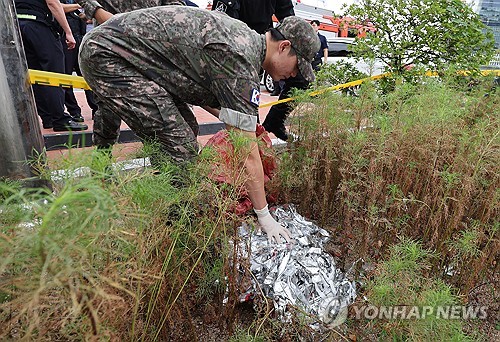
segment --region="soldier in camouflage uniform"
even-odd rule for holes
[[[86,16],[90,19],[94,19],[97,9],[101,8],[110,13],[106,17],[119,13],[127,12],[139,9],[148,8],[166,5],[185,5],[185,2],[181,0],[98,0],[77,0],[78,3],[85,11]],[[99,24],[105,21],[104,19]]]
[[[128,12],[139,9],[170,5],[185,5],[185,2],[181,0],[94,0],[77,0],[78,4],[83,8],[87,17],[95,20],[97,24],[101,24],[113,16],[114,14]],[[107,117],[108,122],[102,122],[95,120],[95,114],[94,117],[93,136],[94,144],[102,148],[110,147],[118,137],[121,124],[121,120],[115,116],[113,125],[109,124],[113,116],[110,112],[102,116],[98,116],[98,118]],[[191,109],[186,103],[177,103],[180,112],[193,131],[196,136],[199,131],[199,126]],[[114,133],[108,131],[114,127],[117,127]],[[113,137],[111,142],[109,137]],[[99,110],[107,110],[105,108]]]
[[[158,140],[163,151],[178,162],[188,161],[197,155],[198,148],[195,134],[177,107],[187,102],[195,105],[220,108],[219,119],[232,129],[237,129],[247,136],[255,138],[259,99],[259,69],[263,68],[276,79],[284,79],[298,74],[299,70],[304,77],[314,80],[311,62],[319,47],[319,40],[311,25],[302,19],[295,17],[288,17],[276,28],[262,35],[250,29],[247,25],[224,14],[183,6],[167,6],[159,8],[139,10],[114,16],[103,24],[86,35],[80,50],[80,59],[83,76],[100,99],[102,105],[106,110],[96,114],[96,121],[102,128],[98,141],[114,142],[117,128],[106,113],[111,112],[123,119],[142,140]],[[269,215],[265,198],[263,169],[256,143],[251,142],[250,155],[244,165],[249,179],[246,184],[249,195],[263,229],[268,235],[279,241],[281,235],[289,239],[288,232]]]

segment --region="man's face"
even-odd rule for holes
[[[275,54],[271,60],[271,63],[267,66],[266,70],[272,77],[276,81],[284,79],[291,77],[295,77],[299,73],[297,61],[297,56],[289,53],[292,48],[289,42],[285,41],[289,43],[283,43]]]
[[[314,28],[315,32],[318,32],[319,28],[319,26],[314,22],[310,24],[312,25],[311,26]]]

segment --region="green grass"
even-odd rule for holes
[[[323,225],[340,223],[355,234],[360,244],[361,255],[369,257],[371,242],[380,240],[385,247],[396,242],[399,235],[422,240],[424,244],[442,254],[445,261],[448,256],[448,240],[455,240],[470,220],[480,222],[477,245],[482,251],[474,250],[475,260],[485,255],[494,255],[492,245],[485,246],[486,230],[495,224],[498,211],[498,148],[499,144],[498,115],[493,114],[500,112],[500,96],[492,87],[492,78],[484,78],[474,87],[465,86],[451,79],[426,78],[424,82],[417,83],[405,82],[396,83],[392,92],[381,91],[377,84],[365,84],[355,97],[328,92],[316,98],[300,97],[290,127],[300,138],[288,147],[280,160],[280,174],[284,201],[300,203],[303,213],[318,220]],[[471,278],[461,280],[466,288],[475,276],[465,271]]]
[[[460,303],[451,293],[466,293],[477,284],[488,280],[498,257],[498,190],[499,128],[500,97],[490,78],[484,78],[473,84],[454,78],[426,78],[419,82],[404,81],[384,84],[376,83],[363,85],[355,96],[343,96],[337,93],[325,93],[315,98],[299,95],[289,129],[300,137],[290,144],[280,157],[283,201],[299,204],[301,213],[317,220],[323,226],[335,227],[341,244],[347,244],[348,257],[375,261],[385,255],[388,259],[383,265],[383,279],[375,276],[376,285],[371,291],[384,305],[405,303],[404,295],[420,304],[438,301]],[[441,321],[415,323],[415,331],[404,322],[384,333],[387,339],[404,340],[468,340],[456,322]],[[421,241],[418,245],[403,242],[404,250],[397,244],[401,241]],[[453,269],[453,278],[444,274],[443,269]],[[400,293],[402,287],[408,292]]]
[[[244,219],[233,214],[246,178],[241,166],[248,154],[245,138],[232,131],[228,136],[234,147],[224,151],[224,157],[214,148],[206,148],[195,163],[178,166],[158,153],[158,145],[146,145],[141,155],[156,155],[155,168],[124,172],[112,168],[109,156],[102,152],[70,150],[67,157],[53,163],[55,167],[70,170],[62,179],[52,183],[53,189],[26,189],[16,182],[0,180],[0,339],[67,340],[195,340],[205,336],[197,321],[225,332],[228,339],[246,341],[311,339],[314,334],[301,320],[285,323],[274,320],[269,301],[258,299],[253,318],[240,321],[238,259],[230,258],[238,224]],[[487,78],[471,87],[454,79],[426,78],[424,83],[401,82],[364,84],[351,96],[328,92],[313,99],[301,92],[290,121],[292,131],[300,137],[278,155],[279,170],[270,186],[277,189],[282,203],[296,203],[301,214],[334,231],[332,237],[346,250],[345,257],[380,262],[365,289],[367,298],[376,305],[438,305],[460,303],[459,293],[464,293],[487,278],[498,255],[498,211],[500,198],[498,168],[500,99]],[[428,319],[424,320],[368,323],[349,319],[346,326],[321,336],[336,339],[355,331],[371,331],[385,340],[468,340],[461,321]],[[35,162],[42,178],[51,179],[42,156]],[[214,178],[222,173],[231,179],[231,184],[220,185]],[[451,279],[442,273],[451,267],[456,275]],[[71,171],[93,170],[76,178]]]
[[[380,263],[377,268],[375,277],[367,285],[367,296],[373,306],[416,306],[420,308],[433,307],[434,313],[419,319],[393,319],[389,321],[380,320],[376,321],[386,338],[401,341],[427,341],[431,340],[448,341],[473,341],[477,339],[463,333],[463,324],[461,320],[447,319],[434,314],[439,306],[443,307],[462,304],[459,298],[453,294],[451,287],[437,278],[433,278],[425,275],[427,270],[431,268],[431,259],[437,256],[422,248],[421,244],[414,241],[407,241],[403,240],[400,244],[394,245],[387,259]]]
[[[225,213],[226,207],[217,202],[222,196],[216,194],[221,191],[199,171],[203,166],[186,165],[181,169],[165,160],[160,166],[161,173],[153,173],[149,170],[125,173],[109,168],[110,160],[92,152],[87,155],[79,154],[73,162],[66,160],[59,163],[71,170],[90,165],[94,172],[79,178],[68,177],[54,186],[54,191],[25,189],[12,182],[0,182],[2,228],[0,236],[0,247],[2,258],[0,265],[0,319],[3,327],[0,331],[2,338],[84,340],[98,335],[105,339],[162,339],[179,334],[196,337],[195,329],[173,332],[169,328],[173,323],[188,322],[190,317],[179,321],[179,314],[191,310],[196,301],[188,296],[191,290],[199,285],[205,295],[222,290],[213,280],[222,279],[229,266],[225,242],[233,233],[234,217]],[[218,266],[208,270],[205,260],[211,260]],[[35,223],[27,228],[24,222]]]

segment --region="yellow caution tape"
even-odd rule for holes
[[[494,69],[490,70],[483,70],[481,71],[481,75],[486,76],[491,75],[500,76],[500,69]],[[457,74],[464,76],[466,76],[470,75],[470,71],[462,70],[461,71],[457,71]],[[438,76],[439,74],[435,71],[427,71],[425,74],[425,76]]]
[[[29,69],[29,75],[31,84],[45,85],[69,88],[81,88],[86,90],[90,90],[89,86],[86,82],[83,77],[57,73],[35,70]]]
[[[381,74],[346,83],[337,85],[316,91],[309,93],[309,96],[315,96],[329,91],[333,91],[351,87],[357,86],[367,81],[373,80],[377,80],[390,75],[390,72]],[[263,104],[258,107],[263,108],[271,106],[282,103],[291,102],[297,98],[287,98],[273,102]]]
[[[377,80],[391,75],[391,73],[384,73],[343,84],[337,85],[316,91],[310,92],[308,96],[316,96],[329,91],[333,91],[340,90],[346,88],[357,86],[365,82],[370,81]],[[295,100],[297,98],[286,98],[280,100],[259,105],[259,108],[263,108],[272,106],[278,104],[290,102]],[[500,70],[484,70],[480,72],[483,76],[492,75],[500,76]],[[428,71],[424,74],[427,76],[438,76],[438,73],[434,71]],[[458,73],[465,76],[469,73],[466,71],[462,71]]]
[[[57,86],[69,88],[79,88],[87,90],[91,90],[89,86],[86,82],[83,77],[36,70],[29,69],[30,83],[35,84],[53,86]],[[329,91],[333,91],[360,85],[361,84],[367,81],[377,80],[390,75],[392,73],[385,73],[342,84],[330,87],[309,93],[309,96],[315,96]],[[280,100],[259,105],[259,108],[269,107],[278,104],[294,101],[297,98],[288,98]],[[500,70],[484,70],[480,73],[485,76],[488,75],[493,75],[500,76]],[[437,72],[428,71],[424,74],[427,76],[438,76]],[[467,75],[467,71],[463,71],[462,74]]]

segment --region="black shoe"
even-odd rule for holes
[[[278,90],[272,90],[274,91],[270,93],[270,96],[278,96],[280,95],[280,91]]]
[[[49,129],[53,128],[53,127],[52,123],[42,123],[43,128],[45,129]]]
[[[82,123],[80,122],[84,122],[84,119],[82,115],[80,114],[74,114],[76,115],[71,114],[72,120],[72,121]]]
[[[80,131],[87,130],[88,128],[88,126],[84,124],[77,123],[71,120],[69,120],[66,124],[62,125],[56,125],[52,128],[55,132],[64,131]]]
[[[286,131],[286,129],[284,125],[280,125],[282,126],[278,127],[272,131],[276,137],[284,141],[287,141],[288,139],[288,135]]]
[[[272,126],[268,124],[266,125],[264,125],[264,127],[268,132],[272,133],[278,138],[284,141],[287,141],[288,137],[284,124],[274,125]]]

